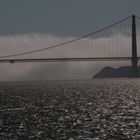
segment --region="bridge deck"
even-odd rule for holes
[[[131,57],[99,57],[93,58],[95,57],[90,57],[88,58],[39,58],[35,59],[37,58],[27,59],[0,59],[0,63],[22,63],[37,62],[65,62],[80,61],[128,61],[132,59]],[[140,59],[140,57],[137,58]]]

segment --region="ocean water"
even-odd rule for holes
[[[1,82],[0,85],[0,139],[5,140],[22,140],[26,139],[33,140],[97,140],[140,140],[140,79],[101,79],[99,80],[69,81],[51,81],[29,82]]]

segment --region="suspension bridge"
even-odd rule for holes
[[[0,63],[12,63],[33,62],[54,62],[81,61],[131,61],[133,68],[137,68],[138,62],[140,58],[140,39],[139,41],[140,35],[140,17],[133,15],[132,15],[110,25],[94,32],[89,33],[78,37],[74,37],[70,40],[60,43],[49,46],[46,46],[43,48],[22,52],[0,56]]]

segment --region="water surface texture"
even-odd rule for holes
[[[6,82],[0,83],[0,139],[5,140],[22,140],[26,139],[33,140],[101,140],[140,140],[140,79],[107,79],[103,80],[99,80],[83,81],[63,81],[41,82]]]

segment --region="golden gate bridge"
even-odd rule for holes
[[[75,38],[62,43],[60,43],[42,48],[19,53],[11,54],[0,56],[0,63],[12,63],[33,62],[58,62],[77,61],[131,61],[133,68],[137,68],[138,62],[140,58],[140,47],[136,47],[140,45],[139,37],[140,39],[140,17],[133,15],[132,15],[110,25],[94,32],[89,33]],[[37,54],[44,52],[45,52],[45,56],[44,58],[40,57],[39,58],[35,57],[28,57],[29,55],[32,56],[35,54],[39,56],[41,56]]]

